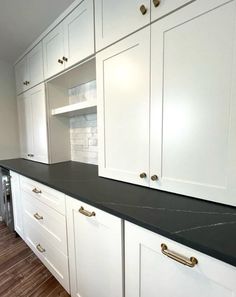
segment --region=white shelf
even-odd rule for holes
[[[57,108],[54,109],[53,108],[51,113],[53,116],[60,115],[68,117],[72,117],[77,115],[88,114],[96,112],[97,107],[97,103],[96,100],[88,100],[90,101],[81,102],[74,104],[72,104]]]

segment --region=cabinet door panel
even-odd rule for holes
[[[46,108],[45,89],[44,84],[41,84],[33,89],[31,93],[32,111],[32,118],[33,134],[34,156],[34,160],[39,162],[48,163],[48,151],[47,128]]]
[[[27,57],[24,57],[23,59],[18,62],[15,66],[15,70],[16,88],[17,94],[19,94],[23,92],[27,89],[27,86],[23,83],[28,80],[28,70]]]
[[[71,293],[72,297],[92,297],[96,296],[109,297],[122,297],[123,288],[122,267],[122,241],[121,243],[122,230],[121,219],[115,217],[91,206],[80,202],[71,198],[67,197],[66,201],[67,205],[68,233],[68,239],[70,243],[69,247],[69,251],[71,283]],[[82,206],[85,210],[95,214],[93,217],[87,217],[78,211]]]
[[[144,229],[127,222],[125,224],[125,246],[126,268],[126,297],[157,297],[155,296],[168,297],[172,296],[179,297],[234,297],[236,293],[236,287],[235,283],[236,271],[235,267],[229,265],[217,260],[170,240]],[[193,256],[197,258],[198,264],[192,268],[188,267],[169,258],[161,253],[161,243],[167,244],[168,249],[182,256],[189,258]]]
[[[64,62],[59,64],[58,59],[62,60],[62,59],[64,55],[64,50],[63,29],[63,25],[59,24],[56,28],[47,35],[43,40],[44,63],[45,78],[48,78],[58,73],[63,70],[64,70]]]
[[[148,185],[149,153],[149,41],[149,28],[146,28],[132,36],[105,50],[97,55],[98,106],[99,110],[99,133],[100,137],[99,142],[100,147],[99,154],[99,175],[138,184]],[[142,179],[138,176],[143,172],[148,176]]]
[[[122,0],[118,1],[114,0],[95,0],[95,11],[96,33],[96,49],[99,50],[112,43],[122,38],[140,28],[146,25],[150,22],[150,1],[148,0],[139,1],[135,0]],[[146,14],[142,15],[140,8],[141,4],[145,6],[147,10]]]
[[[153,21],[164,16],[165,15],[177,9],[182,7],[182,6],[187,4],[193,2],[193,0],[160,0],[160,3],[156,8],[154,4],[157,1],[155,0],[151,0],[152,4],[151,19]]]
[[[152,25],[152,95],[151,138],[151,174],[159,175],[159,180],[151,183],[153,187],[201,198],[236,205],[235,195],[236,191],[236,161],[233,153],[236,149],[236,141],[235,136],[236,130],[235,83],[235,60],[236,56],[235,45],[236,0],[219,6],[226,1],[196,1],[196,2]]]
[[[29,87],[32,87],[38,84],[44,80],[43,65],[43,54],[42,43],[40,42],[27,56],[29,68]]]
[[[68,58],[68,62],[65,64],[67,68],[80,61],[93,54],[94,54],[94,23],[93,4],[93,0],[85,0],[65,19],[63,24],[64,28],[65,53],[65,57]]]

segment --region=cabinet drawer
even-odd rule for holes
[[[47,238],[51,245],[54,246],[64,254],[67,255],[67,247],[66,224],[66,220],[65,216],[64,216],[37,200],[27,193],[23,192],[22,194],[24,209],[24,221],[25,225],[29,225],[38,230],[43,234],[45,238]]]
[[[198,296],[205,297],[233,297],[236,292],[236,286],[235,282],[236,276],[236,269],[232,266],[171,240],[150,231],[125,221],[125,241],[126,273],[126,297],[155,297],[157,291],[161,297],[173,296],[178,297]],[[197,264],[190,267],[184,264],[193,262],[192,256],[197,260]]]
[[[48,237],[47,239],[40,231],[29,224],[25,224],[25,238],[26,242],[33,251],[48,269],[69,293],[69,281],[68,262],[68,258],[62,253],[50,244]]]
[[[64,194],[53,189],[42,184],[27,178],[21,176],[21,190],[29,194],[55,210],[64,215],[65,213],[65,196]]]

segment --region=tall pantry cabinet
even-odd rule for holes
[[[100,137],[100,163],[99,174],[103,176],[174,192],[225,203],[232,204],[236,193],[236,160],[233,153],[236,149],[236,142],[233,136],[236,132],[236,104],[234,99],[235,93],[235,37],[236,1],[217,0],[207,1],[199,0],[158,21],[105,50],[97,55],[99,113]],[[139,43],[144,47],[138,53]],[[149,70],[151,74],[151,85],[149,85]],[[151,29],[151,42],[148,41]],[[128,54],[136,51],[136,55]]]

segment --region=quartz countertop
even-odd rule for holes
[[[13,159],[9,160],[0,161],[0,166],[9,169],[22,175],[37,181],[77,199],[94,206],[116,216],[174,240],[187,246],[232,265],[236,267],[236,208],[172,193],[147,188],[126,183],[103,178],[98,176],[98,166],[70,161],[51,165],[47,165],[22,159]]]

